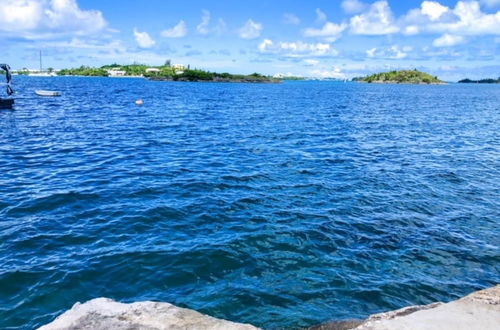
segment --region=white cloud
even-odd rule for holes
[[[243,39],[254,39],[259,37],[263,28],[262,24],[255,22],[251,19],[249,19],[239,30],[239,36]]]
[[[326,13],[322,12],[320,8],[316,8],[315,13],[316,11],[316,22],[318,23],[322,23],[326,21],[327,19]]]
[[[482,3],[487,7],[493,7],[500,6],[500,0],[480,0],[481,4]]]
[[[415,25],[409,25],[407,26],[406,26],[403,32],[403,34],[408,35],[415,35],[419,33],[420,31],[420,30],[419,26]]]
[[[463,43],[465,39],[461,36],[452,35],[448,34],[444,34],[444,35],[438,38],[433,41],[433,46],[438,47],[447,47],[452,46]]]
[[[431,21],[435,21],[439,19],[442,15],[446,13],[449,9],[448,7],[444,6],[437,2],[431,1],[423,1],[421,5],[421,10],[422,14],[428,16]]]
[[[307,37],[324,37],[327,41],[332,42],[339,38],[344,30],[348,27],[344,24],[337,24],[330,22],[326,22],[321,29],[309,28],[305,29],[303,34]]]
[[[147,32],[139,32],[135,27],[133,31],[135,39],[140,48],[150,48],[155,45],[156,42],[153,40]]]
[[[444,23],[443,27],[450,32],[455,32],[468,35],[489,34],[500,34],[500,11],[495,14],[486,14],[480,11],[479,2],[467,2],[459,1],[453,11],[454,14],[459,18],[458,22],[450,23]]]
[[[326,79],[330,78],[331,79],[345,79],[346,75],[343,73],[341,69],[337,67],[333,67],[332,70],[313,70],[310,72],[312,77],[314,77]]]
[[[197,32],[203,35],[205,35],[209,33],[209,29],[208,27],[210,22],[211,16],[210,12],[207,10],[202,10],[202,14],[201,23],[197,25],[196,30],[197,28]]]
[[[77,35],[81,36],[94,34],[103,30],[107,24],[101,12],[96,10],[81,10],[75,0],[54,0],[50,1],[44,0],[0,0],[0,33],[5,32],[12,37],[20,37],[30,39],[46,39],[66,35]]]
[[[293,42],[279,42],[275,43],[269,39],[264,39],[258,46],[259,51],[262,53],[282,55],[288,57],[304,57],[331,56],[338,56],[338,51],[332,48],[330,44],[326,43],[305,43],[301,41]]]
[[[215,26],[214,31],[216,34],[220,34],[223,33],[226,29],[226,25],[225,21],[221,18],[219,18],[216,27]]]
[[[283,16],[284,22],[287,24],[296,25],[300,24],[300,19],[294,14],[289,13],[285,13]]]
[[[439,67],[439,70],[444,71],[452,71],[456,70],[457,67],[456,66],[444,65]]]
[[[427,57],[431,57],[438,58],[442,60],[446,60],[463,57],[465,55],[464,54],[449,48],[440,48],[436,50],[435,48],[430,50],[429,49],[424,47],[422,50],[424,51],[424,55]]]
[[[402,59],[407,57],[409,55],[403,50],[402,50],[397,46],[393,46],[389,49],[389,53],[388,57],[392,59]]]
[[[187,27],[186,23],[182,20],[180,20],[178,24],[173,27],[169,29],[164,30],[161,32],[161,36],[167,38],[181,38],[187,35]]]
[[[319,61],[314,59],[305,59],[304,62],[307,66],[315,66],[319,64]]]
[[[211,19],[211,13],[207,10],[202,10],[202,15],[200,24],[197,25],[196,29],[199,34],[203,35],[207,35],[211,33],[219,34],[223,33],[226,29],[226,25],[225,21],[221,18],[219,18],[216,25],[211,27],[210,25]]]
[[[265,52],[273,46],[273,41],[269,39],[265,39],[259,44],[258,48],[260,52]]]
[[[371,58],[394,59],[403,59],[407,57],[409,52],[414,49],[410,46],[401,47],[397,45],[392,46],[384,49],[378,48],[372,48],[366,51],[367,57]]]
[[[358,0],[345,0],[341,2],[341,6],[344,11],[349,14],[353,14],[362,12],[367,6],[368,5]]]
[[[75,49],[90,50],[103,51],[113,53],[120,53],[126,51],[126,47],[119,40],[115,40],[108,42],[104,42],[101,40],[95,40],[86,38],[86,41],[79,38],[72,38],[71,41],[52,41],[42,42],[40,45],[46,48],[52,48],[50,47],[58,48]]]
[[[375,57],[375,54],[377,50],[377,48],[372,48],[366,51],[367,56],[371,58]]]
[[[310,44],[299,41],[300,42],[281,42],[280,47],[281,49],[290,51],[292,53],[296,53],[316,55],[325,55],[331,51],[331,47],[329,44],[323,43]]]
[[[410,10],[407,15],[401,18],[400,23],[403,28],[403,33],[407,34],[428,33],[434,33],[460,35],[500,35],[500,11],[494,14],[490,14],[482,12],[478,1],[458,1],[455,7],[451,9],[434,1],[424,1],[420,8]]]
[[[351,32],[355,34],[370,35],[380,35],[396,33],[400,30],[394,23],[393,14],[386,0],[373,3],[367,11],[359,15],[352,17],[350,21]]]

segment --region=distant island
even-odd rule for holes
[[[415,69],[416,70],[404,70],[394,71],[379,73],[371,75],[365,77],[353,78],[353,82],[354,81],[369,83],[383,83],[406,84],[446,84],[436,77],[424,72],[419,71]]]
[[[478,80],[464,79],[457,82],[459,83],[472,83],[489,84],[493,84],[500,83],[500,77],[497,79],[491,79],[493,78],[483,79]]]
[[[105,65],[100,67],[81,66],[77,68],[63,69],[57,71],[49,68],[45,75],[72,76],[114,77],[143,77],[150,80],[167,81],[216,82],[233,82],[256,83],[280,83],[282,79],[255,73],[248,75],[212,72],[198,69],[191,69],[189,65],[187,67],[183,65],[177,64],[172,65],[168,60],[163,66],[149,66],[141,64],[122,65],[118,64]],[[42,75],[39,73],[33,73],[28,70],[20,70],[16,74],[27,75]]]

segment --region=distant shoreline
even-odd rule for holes
[[[25,74],[21,74],[13,73],[12,76],[21,76],[35,78],[50,78],[67,77],[71,77],[92,78],[140,78],[145,79],[145,77],[143,76],[102,76],[82,75],[62,75],[46,76],[42,76]]]
[[[152,81],[162,81],[181,82],[214,83],[245,83],[268,84],[273,84],[282,83],[282,80],[275,79],[263,80],[241,79],[220,79],[204,80],[200,80],[194,79],[196,80],[180,79],[165,78],[155,77],[143,77],[147,80]]]
[[[74,75],[46,76],[42,76],[22,75],[14,74],[14,76],[23,76],[33,78],[53,78],[68,77],[87,78],[91,78],[130,79],[142,79],[152,81],[159,81],[182,82],[186,82],[209,83],[240,83],[271,84],[278,84],[284,82],[278,79],[262,80],[240,79],[225,79],[203,80],[198,80],[176,79],[178,80],[167,78],[155,78],[140,76],[96,76]]]
[[[286,78],[281,78],[260,74],[256,72],[249,74],[234,74],[226,72],[219,73],[195,68],[193,69],[188,65],[176,64],[172,65],[168,60],[163,66],[149,66],[142,64],[136,64],[124,65],[116,64],[106,65],[99,67],[81,66],[77,68],[73,68],[57,70],[50,68],[45,71],[38,71],[25,69],[15,72],[19,75],[34,76],[94,76],[105,77],[128,78],[143,78],[152,80],[167,81],[216,82],[258,83],[278,83]],[[289,77],[293,79],[299,77]]]
[[[488,78],[477,80],[472,80],[467,78],[462,80],[458,81],[458,83],[475,84],[499,84],[500,82],[500,76],[498,79]]]

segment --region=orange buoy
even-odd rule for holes
[[[139,106],[142,106],[144,102],[143,101],[142,99],[139,99],[135,101],[135,104]]]

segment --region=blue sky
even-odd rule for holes
[[[169,59],[173,62],[211,70],[238,73],[288,74],[319,77],[351,77],[388,69],[416,68],[431,72],[444,79],[455,80],[465,77],[475,78],[500,76],[500,0],[458,1],[454,0],[426,1],[368,1],[352,0],[290,1],[276,0],[228,1],[96,0],[0,0],[0,62],[7,62],[14,68],[38,68],[38,50],[44,53],[44,66],[58,68],[86,65],[95,66],[112,63],[142,63],[159,66]]]

